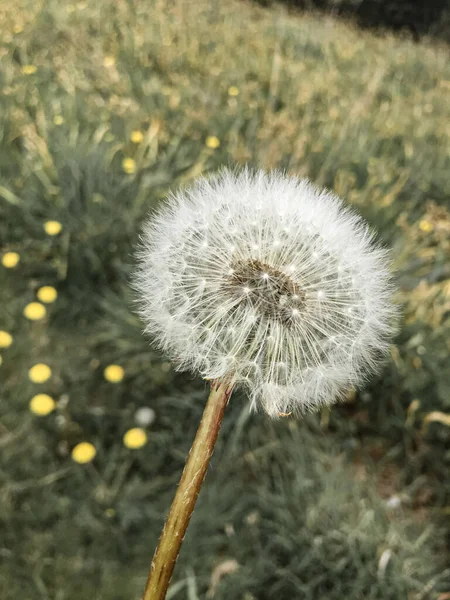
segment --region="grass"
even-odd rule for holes
[[[265,9],[245,2],[122,1],[70,2],[20,0],[0,6],[3,40],[0,52],[0,256],[17,251],[21,261],[13,268],[0,267],[0,329],[13,335],[13,344],[1,350],[0,499],[0,593],[3,600],[32,597],[58,600],[140,598],[149,562],[207,396],[206,385],[188,374],[180,374],[143,338],[128,284],[141,221],[168,191],[225,164],[243,163],[305,175],[345,196],[379,230],[381,239],[393,248],[404,321],[384,374],[340,406],[300,421],[268,422],[263,415],[248,415],[245,398],[236,394],[229,408],[217,448],[175,572],[170,598],[310,599],[444,599],[448,591],[443,520],[448,513],[448,460],[450,389],[448,358],[450,347],[450,152],[448,47],[424,40],[419,44],[390,36],[376,37],[322,17],[288,15],[279,8]],[[122,436],[135,425],[135,411],[146,405],[156,413],[146,445],[134,451],[124,446]],[[59,295],[42,320],[30,321],[22,313],[42,285],[54,285]],[[29,411],[29,400],[42,391],[56,399],[56,410],[40,418]],[[83,466],[70,459],[73,446],[87,440],[98,450],[94,461]],[[28,370],[36,363],[48,363],[53,373],[47,383],[30,382]],[[123,366],[125,377],[115,384],[105,379],[104,370],[110,363]],[[61,232],[53,237],[45,232],[46,221],[61,222]]]

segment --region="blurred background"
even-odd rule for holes
[[[379,232],[380,240],[392,248],[404,322],[383,373],[340,405],[297,421],[288,417],[273,422],[261,414],[249,414],[246,397],[235,392],[176,568],[168,599],[291,600],[448,600],[450,596],[449,542],[450,382],[450,108],[449,13],[444,2],[269,2],[201,0],[118,0],[112,1],[18,0],[0,3],[0,594],[2,600],[140,599],[150,561],[208,394],[208,385],[192,375],[178,373],[144,338],[128,284],[142,219],[172,190],[224,165],[247,164],[308,177],[347,199]]]

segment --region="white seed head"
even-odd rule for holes
[[[273,417],[281,413],[300,413],[338,400],[352,387],[358,386],[380,364],[395,330],[396,310],[391,301],[392,289],[387,252],[378,246],[364,221],[332,193],[318,189],[307,180],[287,176],[280,172],[244,171],[224,170],[210,179],[200,178],[187,190],[172,195],[167,203],[145,226],[139,253],[139,264],[134,280],[146,329],[180,369],[191,369],[210,379],[227,378],[246,388],[254,407],[261,407]]]
[[[148,407],[142,407],[137,409],[134,415],[134,418],[137,425],[144,427],[151,425],[155,420],[156,416],[155,412],[152,408]]]

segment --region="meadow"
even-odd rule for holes
[[[144,337],[129,284],[141,223],[169,192],[225,165],[244,164],[305,176],[345,197],[379,232],[379,239],[392,249],[403,323],[383,372],[363,389],[350,393],[345,403],[298,420],[288,417],[275,421],[249,411],[245,396],[236,393],[228,408],[209,471],[181,552],[168,599],[310,600],[448,600],[450,596],[448,557],[450,398],[450,67],[448,46],[433,40],[371,34],[324,16],[290,14],[278,6],[264,7],[241,1],[129,0],[85,2],[19,0],[0,4],[0,593],[2,600],[138,599],[142,593],[149,563],[208,394],[208,384],[189,374],[179,373]]]

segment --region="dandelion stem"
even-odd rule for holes
[[[166,596],[167,590],[189,521],[191,517],[217,438],[225,409],[232,391],[232,385],[225,381],[213,381],[211,387],[211,391],[195,438],[193,443],[174,499],[151,564],[150,572],[146,584],[143,600],[163,600]]]

